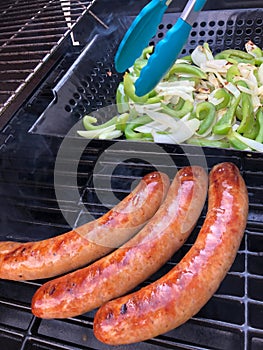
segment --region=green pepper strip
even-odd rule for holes
[[[117,116],[115,116],[106,122],[102,124],[98,125],[95,125],[93,124],[97,122],[97,119],[91,116],[88,115],[84,116],[83,121],[84,128],[87,130],[96,130],[108,127],[117,123]]]
[[[171,108],[175,109],[173,110],[178,110],[182,109],[185,102],[185,101],[184,99],[180,97],[177,103],[175,104],[171,104]],[[170,104],[167,105],[170,106]]]
[[[241,93],[238,98],[234,99],[234,102],[230,106],[226,112],[222,117],[222,118],[217,121],[213,128],[213,132],[216,134],[222,135],[226,135],[231,129],[236,110],[241,98]]]
[[[133,66],[134,70],[134,73],[137,75],[135,76],[139,76],[142,69],[147,64],[148,60],[143,58],[138,58],[135,62]]]
[[[175,118],[181,118],[192,111],[193,109],[193,103],[191,102],[192,101],[186,100],[183,104],[182,108],[177,110],[168,105],[161,103],[162,111]]]
[[[256,57],[254,60],[254,65],[256,66],[260,66],[263,62],[263,57]]]
[[[252,61],[254,58],[254,56],[248,53],[241,50],[232,49],[228,49],[221,52],[216,55],[215,54],[215,59],[226,59],[231,58],[235,59],[239,62],[240,61]]]
[[[234,79],[236,76],[240,76],[240,70],[239,70],[237,65],[235,64],[231,66],[227,71],[226,75],[226,79],[228,82],[235,83]]]
[[[93,130],[99,130],[110,126],[115,125],[116,129],[123,131],[129,116],[129,114],[128,113],[124,113],[118,116],[115,116],[106,122],[102,124],[97,125],[93,125],[97,122],[97,119],[93,117],[88,115],[84,116],[83,121],[84,128],[88,131]]]
[[[240,150],[244,150],[248,148],[248,146],[237,138],[236,135],[238,133],[234,132],[231,132],[227,137],[229,141],[231,146],[236,149]]]
[[[237,119],[241,121],[242,119],[242,115],[243,117],[242,113],[242,109],[240,105],[239,105],[236,110],[235,116],[236,114]]]
[[[263,108],[261,107],[258,111],[256,115],[257,120],[259,125],[259,130],[258,135],[257,135],[255,140],[261,143],[263,143]]]
[[[238,133],[246,135],[244,134],[251,134],[251,130],[254,126],[255,117],[254,114],[252,100],[251,95],[243,92],[242,91],[241,96],[242,120],[237,130]],[[255,138],[257,134],[258,133],[253,137]],[[252,132],[255,133],[255,131]]]
[[[196,115],[197,119],[201,120],[201,122],[198,131],[196,132],[200,135],[204,134],[209,128],[210,128],[214,121],[216,116],[216,109],[214,105],[212,103],[204,101],[196,105]]]
[[[160,96],[155,96],[151,97],[147,99],[146,104],[152,104],[161,102],[163,98]]]
[[[178,59],[186,61],[190,63],[193,63],[191,56],[192,55],[188,55],[181,57]]]
[[[229,143],[225,140],[224,139],[220,140],[210,140],[206,138],[192,138],[187,141],[188,144],[197,145],[201,146],[202,147],[212,147],[225,148],[229,148]]]
[[[121,131],[124,132],[126,125],[127,122],[130,116],[129,113],[124,113],[122,114],[118,116],[117,115],[116,129]]]
[[[253,56],[254,54],[256,58],[259,58],[263,56],[263,52],[259,47],[255,47],[251,52],[253,53]]]
[[[128,122],[124,131],[125,137],[128,139],[133,140],[142,139],[153,140],[152,135],[147,133],[140,133],[133,130],[138,127],[146,124],[152,121],[152,119],[148,116],[142,116],[135,119],[130,122]]]
[[[205,73],[199,68],[193,65],[185,63],[175,63],[170,70],[168,74],[169,76],[170,77],[175,74],[180,75],[186,75],[190,77],[197,78],[206,79],[207,77],[206,73]]]
[[[155,46],[152,45],[148,46],[142,51],[141,58],[147,59],[147,57],[148,55],[153,53],[154,47]]]
[[[255,139],[259,131],[259,125],[254,113],[252,99],[251,95],[243,92],[241,92],[241,108],[242,112],[241,121],[239,128],[238,127],[237,132],[248,138],[253,139]],[[243,81],[241,80],[237,82],[237,86],[242,86],[248,88],[248,85]]]
[[[148,98],[148,94],[144,95],[145,96],[140,97],[135,94],[135,87],[133,81],[131,77],[127,72],[124,76],[123,82],[124,84],[124,91],[127,96],[132,100],[137,103],[144,103],[146,102]]]
[[[215,106],[216,110],[219,110],[227,107],[230,101],[231,97],[230,93],[228,93],[226,89],[222,88],[220,88],[215,92],[214,97],[219,100],[223,98],[223,101],[217,105]]]

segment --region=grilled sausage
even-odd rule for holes
[[[35,293],[32,302],[32,311],[34,315],[43,318],[63,318],[76,316],[98,307],[108,300],[124,294],[136,286],[160,268],[186,240],[196,223],[203,207],[207,193],[208,179],[204,169],[200,167],[187,167],[178,171],[172,183],[165,200],[159,210],[142,230],[128,242],[114,252],[85,268],[46,283]]]
[[[208,202],[208,210],[206,218],[196,241],[190,250],[176,266],[160,279],[136,292],[114,300],[107,303],[98,310],[94,320],[94,329],[95,335],[101,342],[113,345],[126,344],[142,341],[164,333],[181,325],[198,312],[201,308],[213,295],[230,268],[235,258],[243,236],[246,224],[248,212],[248,198],[247,191],[244,181],[235,165],[231,163],[221,163],[213,168],[210,174],[210,180]]]
[[[19,280],[28,280],[52,277],[72,270],[83,266],[101,257],[110,252],[125,242],[141,229],[144,224],[153,216],[161,204],[171,183],[167,175],[159,172],[152,172],[144,177],[130,194],[104,215],[96,220],[91,221],[79,227],[64,234],[43,241],[22,243],[14,242],[0,242],[0,278],[4,279]]]

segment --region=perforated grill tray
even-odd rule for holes
[[[114,56],[118,44],[123,34],[127,30],[127,26],[131,21],[133,17],[127,17],[112,25],[113,29],[102,34],[98,34],[93,40],[85,49],[74,65],[53,90],[54,97],[49,106],[40,117],[32,129],[33,132],[55,135],[65,135],[68,131],[84,114],[115,102],[115,92],[118,84],[122,77],[121,75],[116,73],[113,63]],[[263,37],[262,33],[263,15],[263,9],[248,10],[226,10],[219,13],[218,11],[207,11],[201,12],[198,18],[198,22],[195,22],[187,44],[183,50],[181,55],[186,55],[192,52],[197,45],[208,42],[214,54],[228,48],[234,48],[244,50],[244,44],[251,39],[257,45],[263,48]],[[154,44],[162,38],[166,32],[175,22],[179,15],[172,13],[168,13],[164,15],[163,22],[159,26],[158,31],[150,44]],[[54,115],[57,121],[54,124]],[[88,71],[86,67],[90,67]]]

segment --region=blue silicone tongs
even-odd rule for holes
[[[156,46],[153,54],[149,57],[147,65],[141,71],[140,75],[135,83],[135,91],[137,96],[142,96],[148,93],[153,89],[172,66],[186,43],[193,25],[199,13],[205,5],[206,0],[189,0],[186,5],[181,15],[173,27],[169,29],[164,38]],[[155,34],[165,12],[172,0],[153,0],[147,5],[146,5],[135,19],[125,35],[119,46],[118,50],[115,57],[115,67],[118,72],[123,72],[132,66],[135,61],[141,54],[143,50],[148,44],[150,40]]]

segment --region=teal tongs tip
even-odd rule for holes
[[[115,67],[117,71],[121,73],[125,71],[132,66],[134,62],[141,54],[143,50],[148,44],[150,40],[155,34],[164,14],[168,6],[167,4],[167,0],[153,0],[143,8],[139,14],[135,19],[126,33],[120,44],[115,57]]]
[[[172,28],[168,30],[165,37],[156,45],[154,52],[149,58],[146,66],[141,71],[140,75],[135,83],[135,91],[138,96],[145,95],[155,88],[158,83],[172,66],[186,43],[194,22],[205,4],[207,0],[189,0],[186,5],[180,17]],[[115,56],[115,67],[118,72],[124,72],[131,67],[155,34],[166,10],[172,0],[153,0],[146,5],[135,19],[122,40]]]

